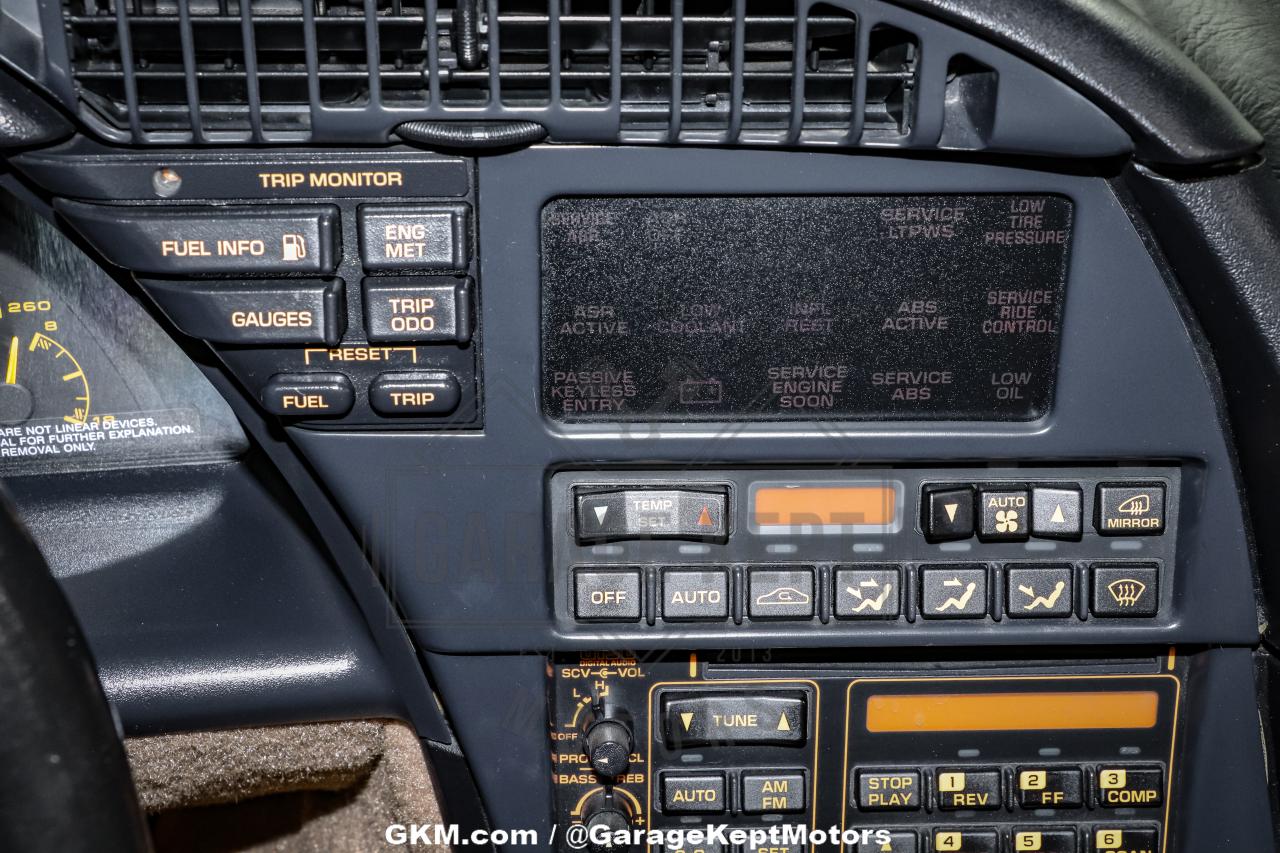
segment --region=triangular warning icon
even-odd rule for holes
[[[698,526],[713,526],[714,523],[707,506],[703,506],[697,521]]]
[[[694,712],[684,712],[679,714],[685,730],[688,731],[691,725],[694,716]]]
[[[1065,517],[1063,513],[1061,505],[1057,505],[1051,517],[1051,522],[1061,524],[1066,522]]]
[[[949,521],[954,522],[957,510],[958,510],[958,504],[954,503],[949,504],[945,504],[944,509],[947,515]]]
[[[784,715],[780,717],[779,723],[777,727],[777,731],[791,731],[791,728],[784,713]]]

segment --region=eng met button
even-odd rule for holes
[[[58,200],[54,208],[104,256],[118,266],[144,273],[168,275],[219,274],[326,274],[334,271],[338,257],[336,234],[340,214],[335,206],[264,205],[249,207],[184,207],[104,205]]]
[[[343,285],[341,281],[292,280],[255,282],[169,281],[142,279],[140,283],[175,325],[186,334],[215,343],[238,345],[337,344],[345,330],[345,310],[342,298]]]
[[[469,259],[467,236],[469,209],[466,204],[432,204],[428,205],[362,205],[358,212],[361,257],[364,267],[369,270],[465,270]]]

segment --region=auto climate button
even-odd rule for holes
[[[338,258],[336,234],[340,212],[333,206],[184,207],[103,205],[57,200],[54,207],[103,255],[114,264],[137,272],[166,275],[219,274],[325,274],[333,272]]]

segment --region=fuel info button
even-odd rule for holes
[[[99,205],[59,200],[54,207],[97,249],[114,264],[137,272],[169,275],[258,273],[267,274],[325,274],[334,271],[338,256],[336,235],[340,212],[334,206],[262,205],[250,207],[193,207]]]

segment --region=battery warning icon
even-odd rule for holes
[[[702,380],[689,378],[682,381],[679,386],[679,393],[680,403],[686,405],[713,405],[721,403],[723,398],[723,387],[721,381],[715,378]]]

